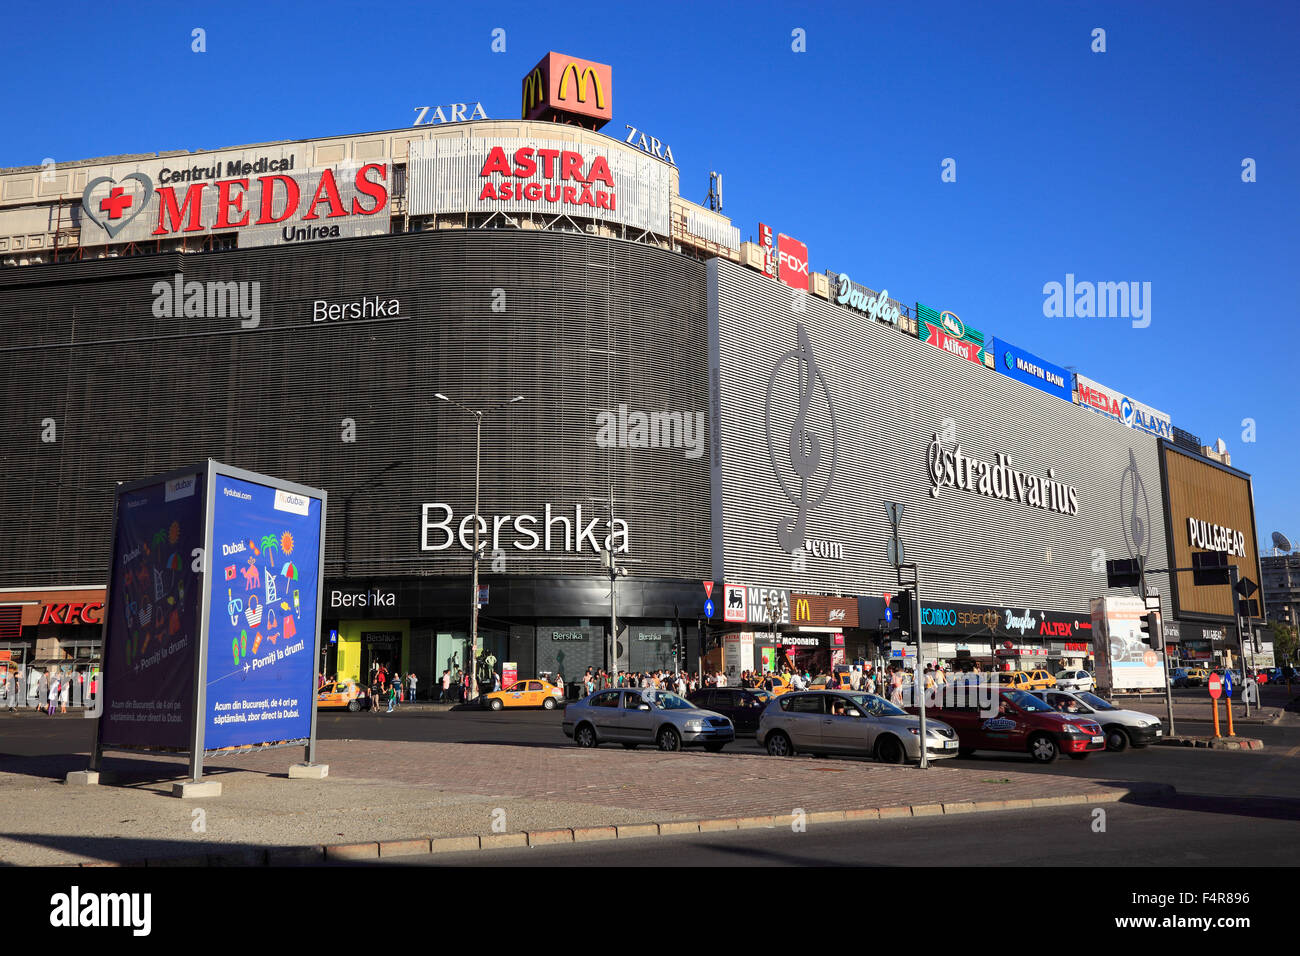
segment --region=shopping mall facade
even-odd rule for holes
[[[908,651],[884,618],[899,580],[886,558],[888,501],[902,504],[905,558],[919,566],[925,652],[955,664],[1058,666],[1090,658],[1089,599],[1106,593],[1105,560],[1143,556],[1149,569],[1183,567],[1191,552],[1232,542],[1243,575],[1259,581],[1249,476],[1204,456],[1164,415],[966,325],[954,314],[876,294],[852,262],[816,272],[802,243],[762,227],[759,243],[746,243],[722,212],[681,198],[679,170],[654,140],[599,132],[613,112],[611,68],[551,55],[526,79],[521,119],[469,119],[380,133],[0,170],[0,311],[6,446],[0,501],[0,653],[31,663],[96,661],[115,484],[211,458],[329,491],[322,639],[327,673],[357,677],[381,659],[432,683],[445,667],[466,661],[476,487],[480,497],[479,642],[525,677],[603,666],[611,623],[611,580],[601,556],[609,546],[626,574],[615,579],[619,667],[757,666],[779,653],[810,666]],[[1180,576],[1152,573],[1174,656],[1221,655],[1238,644],[1231,609]],[[476,415],[483,410],[476,485]]]

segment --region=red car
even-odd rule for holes
[[[948,724],[957,731],[960,744],[959,755],[966,756],[977,750],[995,750],[1029,754],[1038,763],[1050,763],[1062,752],[1074,759],[1085,759],[1090,752],[1105,750],[1105,736],[1100,726],[1092,719],[1073,717],[1056,712],[1038,697],[1020,690],[1001,688],[997,691],[997,715],[988,717],[988,708],[980,706],[980,699],[987,701],[993,692],[973,685],[957,687],[947,686],[956,693],[942,696],[940,707],[927,706],[927,715]],[[917,713],[917,708],[907,707],[908,712]]]

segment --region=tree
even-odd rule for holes
[[[1293,664],[1297,661],[1297,647],[1300,641],[1295,629],[1288,625],[1280,623],[1274,623],[1273,628],[1275,660],[1280,664],[1283,660]]]

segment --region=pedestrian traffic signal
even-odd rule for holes
[[[1139,624],[1142,642],[1154,650],[1161,650],[1163,646],[1163,638],[1159,611],[1151,611],[1141,619]]]
[[[893,597],[891,605],[895,622],[899,631],[908,634],[914,633],[914,625],[913,620],[914,608],[913,595],[910,590],[902,590]]]

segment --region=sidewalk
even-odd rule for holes
[[[1262,705],[1251,705],[1251,717],[1245,717],[1245,706],[1237,695],[1232,701],[1233,721],[1237,724],[1274,724],[1280,721],[1287,710],[1295,707],[1295,700],[1288,697],[1285,692],[1275,693],[1270,691],[1263,694]],[[1210,722],[1213,718],[1213,701],[1206,692],[1203,698],[1191,699],[1174,697],[1174,722],[1181,720]],[[1140,699],[1136,697],[1122,697],[1114,699],[1116,706],[1149,714],[1167,720],[1167,710],[1163,696],[1145,696]],[[1225,700],[1219,699],[1219,718],[1226,724],[1227,717]]]
[[[170,784],[185,775],[181,758],[108,754],[103,769],[119,774],[113,786],[81,787],[61,783],[67,771],[86,769],[85,755],[0,759],[0,862],[23,865],[172,860],[261,863],[277,848],[305,848],[306,859],[346,856],[378,857],[383,843],[407,847],[409,852],[428,852],[429,841],[458,836],[446,849],[529,843],[524,831],[559,833],[569,842],[577,834],[605,832],[609,837],[699,830],[698,821],[726,821],[726,825],[790,825],[793,813],[804,812],[810,826],[835,820],[973,812],[1055,805],[1110,803],[1131,793],[1131,784],[1003,770],[896,767],[856,761],[772,758],[758,755],[632,752],[618,748],[580,749],[567,744],[525,746],[489,744],[326,741],[318,757],[331,766],[326,780],[288,780],[287,767],[302,758],[299,748],[208,761],[209,776],[223,784],[221,797],[185,801],[170,796]]]

